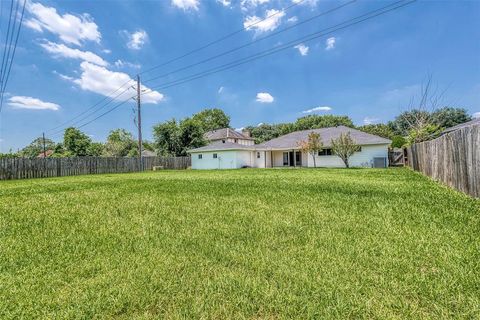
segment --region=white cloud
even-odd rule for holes
[[[222,85],[220,88],[219,86],[218,93],[219,94],[220,94],[224,91],[224,87]]]
[[[184,11],[189,10],[198,10],[199,2],[199,0],[171,0],[172,5],[184,10]]]
[[[25,96],[14,96],[8,99],[9,103],[7,104],[13,107],[21,109],[42,110],[52,110],[54,111],[59,110],[60,106],[57,104],[49,102],[44,102],[39,99],[34,98]]]
[[[46,51],[53,54],[54,56],[74,59],[78,59],[89,62],[97,64],[97,65],[106,66],[109,64],[99,56],[89,51],[82,51],[78,49],[74,49],[62,44],[55,43],[48,41],[40,44]]]
[[[254,8],[260,5],[268,3],[271,0],[242,0],[240,3],[241,7],[243,10],[247,10],[250,6],[250,8]]]
[[[298,20],[297,16],[293,16],[289,18],[288,17],[287,22],[291,23],[294,23],[298,21]]]
[[[374,124],[378,122],[379,120],[378,118],[366,117],[363,119],[363,123],[366,125]]]
[[[298,50],[302,56],[306,56],[307,55],[309,51],[309,47],[304,45],[305,44],[301,44],[294,46],[295,49],[299,49]]]
[[[474,114],[473,112],[473,116],[472,114],[473,118],[480,118],[480,112],[475,112]]]
[[[264,103],[271,103],[274,101],[274,97],[270,94],[266,92],[259,92],[261,93],[257,93],[256,100],[257,102]]]
[[[257,124],[257,127],[259,127],[265,124],[262,122],[261,122]]]
[[[73,81],[74,79],[74,78],[60,73],[55,70],[53,71],[52,72],[52,73],[58,76],[62,79],[68,81]]]
[[[81,89],[94,92],[106,96],[115,96],[121,91],[110,94],[131,79],[126,73],[110,71],[104,67],[87,62],[82,62],[81,67],[82,73],[79,79],[74,79],[73,82],[78,85]],[[147,90],[148,93],[142,94],[142,103],[151,103],[156,104],[165,99],[164,95],[156,91],[149,92],[151,90],[142,84],[142,91]],[[132,87],[128,87],[129,89],[118,97],[115,99],[120,100],[126,100],[129,96],[133,96],[136,94],[136,90]],[[135,83],[132,80],[132,85]]]
[[[244,27],[248,30],[255,30],[256,33],[260,33],[265,32],[272,31],[278,28],[281,23],[282,18],[285,16],[285,12],[276,9],[266,10],[264,17],[271,17],[264,20],[257,16],[247,16],[244,21]]]
[[[226,7],[230,7],[231,3],[231,0],[217,0],[217,2],[222,4],[222,5]]]
[[[298,4],[305,5],[316,6],[316,5],[318,2],[318,0],[292,0],[293,3]]]
[[[129,31],[124,30],[120,33],[122,33],[128,38],[127,47],[134,50],[138,50],[142,48],[144,44],[148,41],[148,35],[146,31],[141,29],[138,30],[132,33],[127,32]]]
[[[43,4],[27,1],[27,10],[31,13],[33,17],[25,21],[25,26],[39,32],[46,30],[59,36],[62,41],[73,44],[78,45],[85,41],[93,41],[99,43],[101,39],[101,34],[98,30],[98,27],[93,20],[88,14],[76,15],[67,13],[63,15],[58,14],[55,8],[43,6]]]
[[[331,50],[335,48],[336,39],[335,37],[331,37],[326,40],[326,45],[325,50]]]
[[[110,54],[112,51],[109,49],[103,49],[102,52],[108,54]]]
[[[332,109],[331,107],[327,106],[319,106],[321,107],[317,107],[303,111],[302,112],[302,113],[307,114],[315,112],[320,112],[320,111],[324,112],[331,111]]]
[[[121,60],[122,59],[118,59],[118,60],[114,62],[114,65],[118,68],[123,68],[125,67],[130,68],[137,69],[141,68],[141,65],[136,63],[133,63]]]

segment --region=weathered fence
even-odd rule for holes
[[[408,164],[411,168],[442,182],[449,186],[475,197],[480,197],[480,125],[471,125],[443,135],[436,139],[429,141],[415,144],[407,149],[407,159]]]
[[[141,171],[140,161],[139,158],[125,157],[74,157],[70,158],[37,158],[33,159],[23,158],[8,158],[0,159],[0,180],[15,179],[20,179],[67,176],[90,174],[136,172]],[[150,170],[155,166],[161,166],[165,169],[185,169],[191,165],[191,161],[190,157],[143,157],[143,170]]]

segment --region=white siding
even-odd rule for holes
[[[373,157],[384,157],[388,159],[388,145],[386,144],[384,145],[372,145],[362,146],[361,152],[356,152],[349,160],[351,167],[373,167]],[[344,163],[339,157],[334,155],[328,156],[318,156],[318,154],[315,158],[317,167],[345,167]],[[309,155],[308,166],[313,168],[314,163],[311,155]]]
[[[252,151],[237,151],[233,150],[231,151],[211,151],[191,154],[192,160],[192,169],[229,169],[240,168],[244,166],[252,166]],[[202,159],[197,158],[200,153],[202,155]],[[213,154],[217,154],[217,158],[213,158]]]

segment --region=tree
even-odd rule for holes
[[[225,114],[223,110],[216,108],[206,109],[197,113],[192,116],[192,119],[196,121],[200,124],[202,129],[206,132],[222,128],[228,128],[230,125],[230,117]]]
[[[114,157],[124,157],[132,153],[132,149],[138,149],[138,147],[134,139],[132,134],[124,129],[116,129],[109,132],[107,139],[107,141],[105,145],[103,154],[107,156]],[[136,154],[138,154],[138,150],[137,150]]]
[[[416,127],[420,128],[430,123],[431,119],[430,113],[426,111],[418,109],[414,109],[402,112],[397,116],[393,122],[393,126],[395,131],[398,135],[407,136],[410,130]]]
[[[181,150],[180,137],[180,129],[175,119],[174,119],[155,125],[153,128],[154,143],[160,155],[175,155],[179,154]]]
[[[364,132],[379,136],[388,139],[392,139],[395,135],[394,131],[392,129],[389,125],[385,124],[368,124],[370,125],[366,125],[358,127],[358,129]]]
[[[87,148],[87,154],[90,156],[98,157],[102,155],[104,150],[104,144],[99,142],[92,142]]]
[[[352,120],[348,116],[326,115],[309,115],[297,119],[293,125],[294,126],[293,131],[314,129],[321,128],[329,127],[333,127],[343,125],[349,127],[354,127]]]
[[[302,152],[304,152],[308,153],[313,156],[312,157],[314,162],[314,166],[316,169],[316,157],[315,157],[318,152],[322,151],[323,144],[321,139],[320,134],[316,133],[312,131],[308,135],[308,136],[307,140],[299,142],[299,146]]]
[[[409,132],[408,136],[407,137],[407,142],[408,144],[412,144],[430,140],[435,138],[441,133],[442,129],[438,126],[434,124],[427,124],[423,126],[418,128],[412,128]]]
[[[345,134],[343,132],[338,139],[332,139],[331,143],[332,145],[332,152],[336,155],[341,158],[347,168],[349,168],[349,158],[356,152],[360,150],[360,148],[351,137],[349,132]]]
[[[187,150],[204,146],[207,143],[204,137],[204,132],[202,124],[197,120],[193,118],[186,118],[180,122],[179,127],[180,134],[179,136],[179,140],[181,148],[179,155],[183,156],[187,154]]]
[[[91,139],[85,134],[76,128],[70,127],[65,130],[64,137],[63,148],[73,156],[85,156],[89,155],[88,152],[89,145],[91,144]]]
[[[394,148],[402,148],[407,142],[405,138],[403,136],[399,135],[395,135],[390,139],[392,140],[391,147]]]
[[[434,111],[431,115],[431,119],[432,123],[442,128],[448,128],[472,120],[471,116],[467,112],[464,108],[443,107]]]
[[[44,151],[43,146],[43,137],[39,137],[39,138],[34,139],[31,143],[20,151],[20,155],[23,157],[32,158],[38,157],[37,156]],[[45,150],[50,150],[55,148],[55,143],[50,139],[45,138]]]

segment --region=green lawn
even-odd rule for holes
[[[451,190],[407,169],[329,169],[265,170],[246,169],[231,171],[169,171],[134,174],[104,175],[0,182],[0,319],[37,318],[107,318],[132,319],[175,318],[268,318],[406,319],[480,318],[480,202]]]

